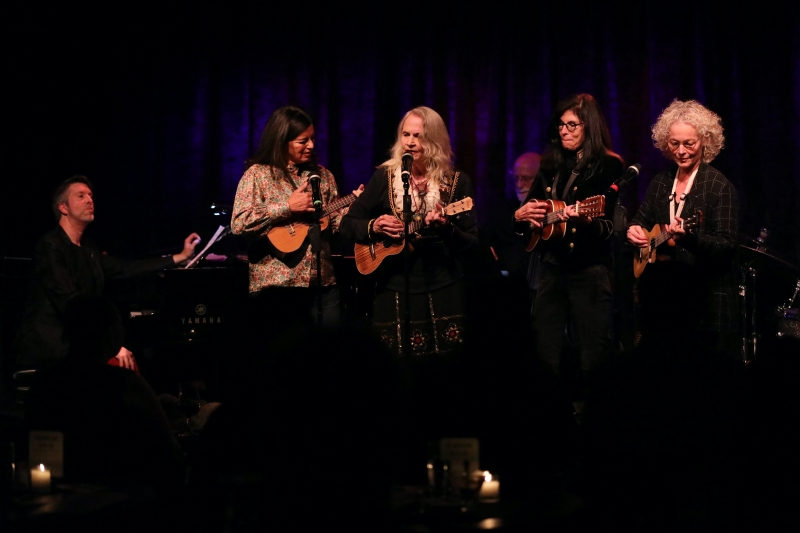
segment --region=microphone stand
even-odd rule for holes
[[[757,341],[760,336],[757,314],[757,292],[758,270],[755,264],[755,259],[751,259],[741,266],[741,280],[739,288],[739,292],[741,307],[741,319],[742,343],[741,347],[743,364],[748,365],[756,357],[757,347]],[[757,245],[756,251],[764,251],[769,234],[768,228],[762,228],[756,241]]]
[[[404,190],[403,199],[404,244],[405,243],[403,252],[404,262],[405,303],[403,332],[405,336],[405,342],[403,345],[403,355],[409,355],[411,338],[410,329],[410,258],[409,227],[412,219],[411,198],[409,191],[410,172],[402,172],[401,175]]]
[[[614,250],[613,254],[614,268],[614,287],[612,299],[613,312],[612,317],[612,341],[615,352],[619,347],[621,335],[621,318],[620,301],[621,285],[623,278],[621,269],[622,259],[622,252],[625,241],[625,237],[627,222],[627,210],[621,203],[621,192],[629,183],[639,176],[641,168],[637,163],[627,169],[622,177],[610,186],[607,194],[616,193],[616,199],[613,214],[613,220]]]
[[[621,270],[622,258],[622,253],[627,222],[627,211],[625,207],[621,205],[620,195],[617,194],[613,218],[613,234],[615,238],[614,255],[614,285],[615,289],[613,292],[613,322],[612,339],[614,350],[617,350],[620,344],[621,332],[620,333],[621,325],[620,296],[621,282],[623,278]]]
[[[316,259],[316,268],[315,295],[317,306],[317,322],[320,329],[323,325],[323,313],[321,299],[321,293],[322,289],[321,282],[321,235],[320,220],[323,212],[321,202],[314,206],[315,210],[312,223],[309,229],[309,234],[311,245],[311,250]]]

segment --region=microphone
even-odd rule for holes
[[[608,192],[610,193],[612,192],[617,193],[629,183],[632,180],[638,177],[641,167],[638,163],[632,165],[609,187]]]
[[[402,157],[402,167],[401,178],[404,183],[408,183],[409,178],[411,173],[411,169],[413,162],[413,155],[409,152],[405,152]]]
[[[312,174],[308,179],[308,181],[311,185],[312,191],[312,200],[314,208],[318,210],[322,209],[322,202],[320,190],[320,176],[316,174]]]

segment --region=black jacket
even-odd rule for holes
[[[450,218],[452,225],[444,230],[444,234],[439,238],[432,229],[426,238],[415,242],[410,269],[410,288],[412,293],[421,293],[441,288],[461,278],[463,274],[460,262],[460,256],[475,249],[478,243],[478,227],[474,209]],[[391,179],[384,168],[379,168],[371,178],[361,195],[341,221],[340,232],[345,239],[361,243],[369,243],[368,226],[370,221],[384,214],[402,215],[402,206],[393,206]],[[376,272],[378,286],[397,291],[404,291],[404,268],[402,254],[395,256],[387,257]],[[468,175],[459,172],[450,192],[449,203],[474,196],[474,188]]]
[[[703,318],[706,328],[713,331],[736,331],[738,324],[738,267],[737,263],[738,237],[738,219],[739,201],[736,189],[724,175],[708,164],[701,163],[691,189],[686,198],[680,218],[689,218],[698,209],[703,210],[703,221],[696,231],[689,233],[676,244],[675,259],[696,266],[707,289],[707,316]],[[650,231],[655,224],[670,224],[669,196],[671,192],[676,171],[676,166],[671,170],[657,174],[649,184],[644,198],[630,225],[638,225]]]
[[[19,368],[36,368],[46,361],[63,358],[67,351],[67,343],[62,339],[63,329],[62,319],[66,303],[77,294],[102,294],[106,278],[117,279],[144,274],[175,266],[172,257],[160,257],[131,261],[122,260],[105,255],[87,239],[82,239],[81,246],[74,245],[59,225],[41,238],[36,247],[34,261],[35,277],[32,293],[27,303],[22,325],[15,341],[15,349]]]
[[[611,265],[610,241],[613,231],[613,211],[616,198],[606,196],[605,217],[592,217],[591,223],[586,224],[581,221],[568,220],[566,233],[563,238],[558,239],[540,240],[535,249],[544,253],[543,262],[562,265],[567,268],[578,269],[597,264]],[[581,201],[596,195],[606,195],[611,184],[623,174],[623,163],[619,158],[606,154],[594,162],[587,164],[570,185],[570,190],[563,194],[563,190],[570,178],[572,166],[568,164],[558,170],[540,170],[525,201],[557,199],[565,201],[566,205],[572,205],[577,201]],[[529,235],[528,223],[517,224],[517,231]]]

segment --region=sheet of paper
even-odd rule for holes
[[[216,242],[226,235],[230,231],[229,227],[223,226],[219,226],[215,233],[202,250],[183,268],[188,269],[194,266],[204,255],[207,250]]]

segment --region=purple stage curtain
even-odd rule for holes
[[[47,22],[31,17],[9,29],[6,72],[4,171],[14,219],[26,221],[3,242],[3,254],[29,254],[38,235],[51,227],[47,196],[54,185],[72,174],[85,173],[96,183],[96,239],[113,254],[135,255],[173,248],[192,230],[213,231],[208,208],[212,201],[231,205],[245,159],[253,152],[269,113],[290,102],[307,108],[314,118],[320,162],[332,170],[344,192],[366,181],[392,145],[400,116],[413,106],[426,105],[438,110],[449,126],[458,167],[476,179],[478,214],[505,189],[505,178],[516,156],[526,151],[541,151],[547,141],[544,130],[554,103],[574,92],[589,92],[599,100],[609,120],[615,149],[630,163],[641,163],[643,174],[624,198],[631,216],[651,177],[669,164],[652,145],[649,128],[672,99],[696,99],[723,117],[727,146],[714,164],[738,187],[742,205],[741,232],[755,236],[762,225],[771,229],[777,246],[795,259],[800,255],[800,160],[800,9],[796,4],[781,11],[728,6],[720,11],[705,4],[640,4],[630,12],[615,8],[532,5],[521,11],[486,4],[474,12],[419,5],[414,11],[386,7],[313,9],[310,4],[255,11],[197,11],[200,6],[178,3],[182,10],[139,12],[101,23],[74,13],[49,17]]]

